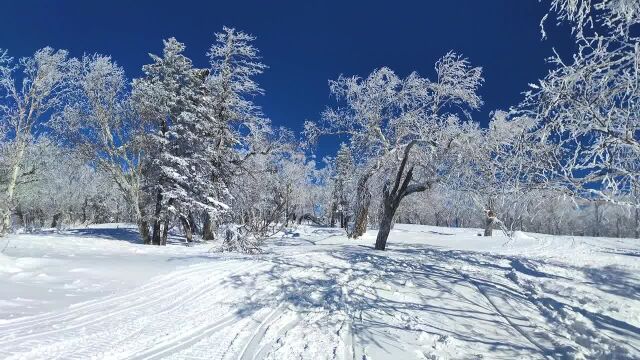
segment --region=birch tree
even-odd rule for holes
[[[11,214],[14,210],[16,187],[22,175],[30,170],[22,168],[26,149],[31,143],[43,133],[47,131],[47,125],[61,108],[72,87],[71,84],[72,74],[77,65],[77,60],[68,58],[67,50],[57,50],[47,47],[35,52],[33,56],[21,58],[17,62],[9,56],[6,50],[0,50],[0,100],[0,126],[3,130],[4,136],[2,140],[9,153],[7,157],[10,161],[6,170],[6,179],[3,179],[3,194],[0,207],[0,234],[8,232],[11,227]]]
[[[539,171],[539,176],[547,180],[550,186],[561,188],[565,192],[588,199],[625,203],[636,207],[640,206],[630,194],[640,181],[640,39],[632,29],[640,24],[640,5],[637,1],[615,0],[553,0],[551,4],[551,11],[544,19],[555,16],[559,21],[567,21],[572,25],[577,47],[576,53],[570,58],[564,58],[557,54],[549,60],[553,68],[547,76],[536,84],[532,84],[520,109],[539,122],[535,133],[540,145],[550,147],[544,164]]]
[[[133,214],[143,243],[150,244],[149,221],[142,190],[144,183],[143,168],[145,164],[144,156],[148,156],[148,145],[145,140],[146,132],[145,123],[132,107],[128,83],[123,69],[108,56],[95,54],[84,56],[77,77],[73,101],[67,105],[63,114],[67,128],[65,136],[74,146],[75,150],[88,162],[95,164],[96,168],[109,176],[117,186]]]

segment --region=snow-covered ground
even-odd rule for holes
[[[264,254],[255,256],[210,252],[212,245],[200,244],[190,248],[175,243],[164,248],[136,244],[136,231],[125,225],[107,225],[58,233],[22,234],[0,239],[0,249],[10,240],[0,260],[0,359],[172,358],[177,359],[526,359],[546,358],[623,359],[640,358],[640,240],[626,239],[559,237],[521,233],[506,246],[504,236],[477,237],[478,230],[396,225],[390,236],[388,252],[372,251],[375,230],[358,241],[348,240],[340,230],[302,226],[270,241]]]

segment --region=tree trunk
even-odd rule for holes
[[[395,213],[404,197],[413,193],[425,191],[428,187],[425,185],[418,185],[416,184],[409,186],[409,184],[412,180],[413,172],[413,167],[410,168],[404,176],[404,172],[409,156],[411,148],[416,144],[414,140],[405,147],[404,155],[396,174],[395,181],[392,189],[390,189],[390,181],[387,181],[383,189],[383,213],[380,220],[379,229],[375,245],[375,250],[385,250],[388,236],[393,225],[393,220]]]
[[[203,239],[206,240],[213,240],[215,239],[215,235],[214,226],[211,215],[207,212],[206,211],[203,227]]]
[[[191,229],[191,231],[192,235],[198,233],[197,225],[192,211],[189,211],[188,219]]]
[[[493,227],[496,219],[495,214],[492,210],[487,210],[486,213],[484,236],[490,237],[492,234]]]
[[[12,205],[14,200],[15,190],[21,169],[21,166],[25,151],[26,145],[23,141],[18,141],[17,150],[10,174],[9,181],[6,192],[6,209],[0,209],[0,215],[2,215],[2,220],[0,223],[0,235],[2,235],[9,231],[11,224]]]
[[[186,216],[182,215],[180,215],[180,220],[182,224],[183,228],[183,231],[185,235],[186,241],[188,243],[192,242],[193,238],[192,226],[189,221],[189,220]],[[163,244],[166,245],[166,244],[167,243]]]
[[[169,226],[170,222],[168,218],[165,218],[163,222],[162,233],[159,246],[160,245],[162,246],[166,246],[167,242]]]
[[[152,245],[161,245],[161,221],[160,217],[162,208],[162,197],[163,199],[162,193],[160,189],[157,190],[155,209],[154,215],[153,226]]]
[[[330,213],[330,227],[335,227],[336,221],[337,206],[337,202],[332,202]]]
[[[88,218],[87,213],[88,203],[88,199],[85,197],[82,207],[82,223],[84,224],[87,222]]]
[[[149,226],[148,221],[144,220],[143,218],[139,219],[137,223],[139,232],[144,244],[148,246],[151,242],[151,240],[149,232]]]
[[[59,225],[59,220],[62,213],[56,213],[53,217],[51,224],[51,228],[57,228]]]
[[[356,207],[354,217],[354,223],[350,233],[348,234],[350,238],[357,238],[361,236],[366,232],[368,223],[368,215],[371,198],[371,193],[367,186],[367,182],[370,175],[364,175],[358,182]]]
[[[356,211],[355,220],[352,231],[349,237],[357,238],[361,236],[366,233],[368,222],[368,214],[371,195],[372,194],[368,193],[361,203]]]
[[[384,201],[383,212],[381,220],[379,225],[379,229],[375,245],[375,250],[386,250],[386,244],[392,225],[394,215],[397,208],[394,208],[392,203],[390,203],[391,199],[385,199]]]

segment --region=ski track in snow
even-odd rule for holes
[[[0,358],[5,359],[284,359],[450,359],[463,358],[600,359],[640,359],[640,297],[632,291],[640,288],[640,267],[633,256],[625,256],[615,249],[620,240],[524,235],[503,247],[504,239],[475,238],[475,230],[451,230],[454,236],[443,236],[438,228],[400,225],[391,234],[389,251],[382,253],[370,249],[375,233],[371,232],[359,241],[347,240],[335,229],[301,228],[295,237],[275,239],[263,255],[237,257],[199,256],[199,250],[176,247],[171,251],[190,251],[194,258],[176,266],[136,287],[39,314],[17,318],[0,319]],[[65,241],[68,234],[41,240],[30,238],[29,246],[53,248],[52,241]],[[108,251],[130,251],[142,245],[121,244]],[[631,240],[622,247],[634,252],[640,247]],[[20,298],[20,294],[10,294],[5,301]],[[18,236],[12,246],[21,246]],[[135,251],[129,261],[136,263]],[[83,239],[92,249],[91,240]]]

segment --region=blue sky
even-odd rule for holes
[[[537,0],[361,1],[186,1],[67,1],[5,1],[0,7],[0,48],[8,49],[13,57],[25,56],[44,46],[69,49],[74,56],[95,52],[110,54],[126,70],[129,77],[141,76],[141,65],[149,62],[148,53],[160,53],[163,38],[174,36],[187,45],[187,53],[198,66],[207,66],[206,52],[213,41],[213,34],[227,25],[258,36],[256,44],[269,68],[258,80],[267,93],[257,101],[274,123],[300,131],[305,119],[316,120],[325,106],[333,104],[326,82],[340,74],[365,76],[376,68],[387,65],[403,77],[414,70],[431,78],[435,61],[450,50],[464,54],[473,64],[484,68],[485,84],[480,92],[486,104],[473,118],[486,125],[490,111],[516,104],[529,83],[543,76],[547,68],[544,59],[552,54],[552,47],[566,54],[571,44],[569,30],[547,23],[549,39],[541,40],[539,22],[549,7],[548,0]],[[336,149],[333,141],[320,142],[319,154],[330,154]]]

